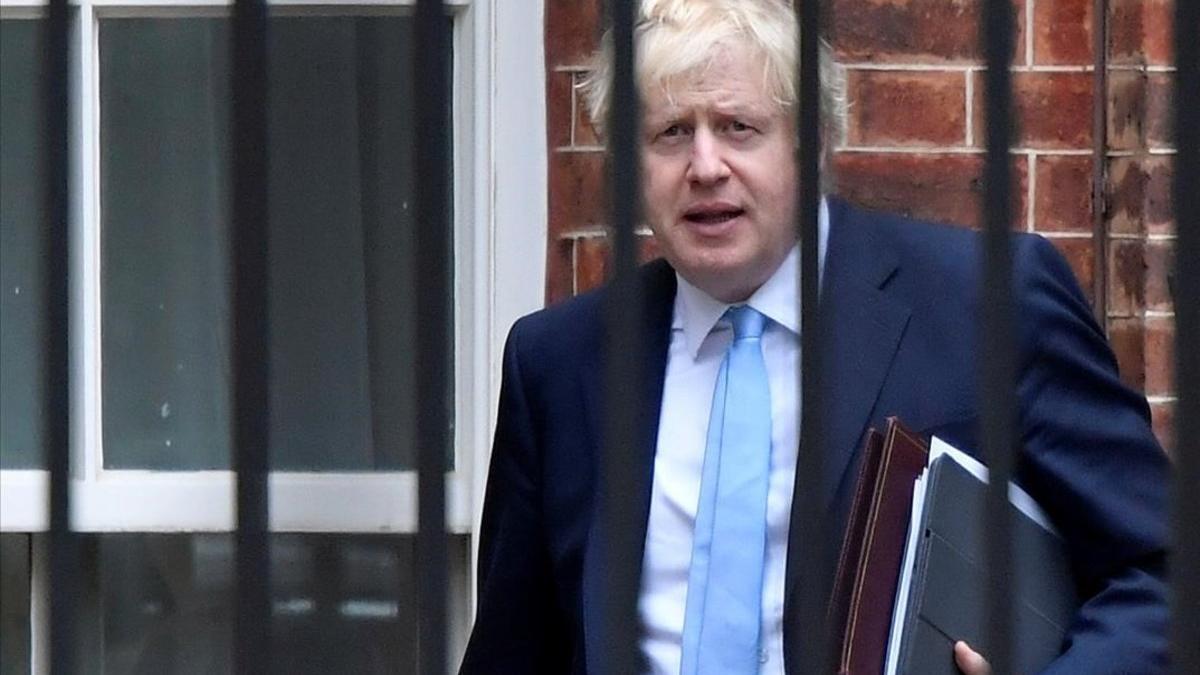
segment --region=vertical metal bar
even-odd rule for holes
[[[640,105],[636,82],[635,3],[631,0],[613,0],[610,5],[614,54],[614,77],[610,118],[610,212],[613,231],[614,272],[606,317],[609,338],[606,348],[604,448],[600,505],[608,545],[605,555],[607,603],[603,626],[607,663],[612,673],[632,675],[639,672],[637,603],[641,561],[633,552],[640,550],[634,503],[628,496],[628,486],[636,483],[638,462],[634,453],[638,443],[638,410],[646,403],[641,398],[645,347],[639,324],[643,314],[643,301],[637,283],[635,226],[639,218],[640,170],[638,149]]]
[[[43,307],[47,313],[41,343],[44,347],[42,372],[45,379],[45,407],[42,420],[50,479],[49,492],[50,672],[56,674],[74,673],[76,660],[75,629],[77,587],[78,543],[70,522],[69,287],[69,138],[69,8],[67,0],[49,0],[44,27],[42,77],[42,114],[47,165],[42,229],[45,254]]]
[[[420,0],[417,5],[414,61],[417,105],[416,164],[421,179],[417,187],[416,273],[421,287],[416,296],[419,406],[417,419],[418,449],[418,522],[417,545],[420,672],[433,675],[447,671],[447,558],[445,528],[445,478],[447,453],[451,450],[449,385],[452,369],[451,294],[449,149],[451,140],[448,119],[448,83],[450,47],[445,23],[447,17],[441,0]]]
[[[311,579],[316,608],[317,637],[304,646],[310,651],[306,672],[329,674],[337,672],[345,660],[338,651],[345,648],[345,634],[339,618],[339,605],[342,599],[342,572],[341,545],[346,539],[333,534],[323,534],[312,537],[314,578]]]
[[[269,410],[268,236],[267,35],[267,12],[264,0],[236,0],[233,17],[233,192],[232,245],[234,308],[233,336],[234,394],[234,465],[237,489],[236,572],[235,666],[238,673],[259,675],[270,671],[270,579],[268,530]]]
[[[994,672],[1004,675],[1014,672],[1011,656],[1012,630],[1012,609],[1008,583],[1012,555],[1007,487],[1015,462],[1015,338],[1011,272],[1010,228],[1011,224],[1011,162],[1008,151],[1013,132],[1011,97],[1010,59],[1013,52],[1013,8],[1011,0],[987,0],[982,18],[981,34],[986,54],[986,131],[985,196],[983,201],[984,241],[983,314],[979,342],[983,359],[980,396],[983,454],[989,466],[990,480],[984,526],[987,537],[987,565],[992,581],[986,592],[988,624],[985,655],[991,662]]]
[[[1178,398],[1176,412],[1173,550],[1170,566],[1172,582],[1171,654],[1172,672],[1179,674],[1200,672],[1200,643],[1196,628],[1200,623],[1200,520],[1196,516],[1200,509],[1196,486],[1200,486],[1200,347],[1200,253],[1200,138],[1200,48],[1196,38],[1200,20],[1200,2],[1177,0],[1175,4],[1175,25],[1174,38],[1177,70],[1174,103],[1174,121],[1177,152],[1174,169],[1174,213],[1177,237],[1176,245],[1177,285],[1175,297],[1176,325],[1176,367]]]
[[[1097,323],[1107,334],[1108,244],[1106,213],[1107,129],[1108,60],[1107,55],[1108,21],[1108,0],[1093,0],[1093,137],[1092,197],[1093,227],[1093,264],[1094,276],[1093,285],[1094,313]]]
[[[825,471],[825,450],[821,398],[821,343],[818,325],[818,215],[820,200],[821,129],[820,110],[820,27],[821,2],[798,2],[799,73],[798,78],[799,105],[797,125],[799,152],[798,232],[800,243],[799,298],[801,322],[800,413],[800,449],[796,466],[797,482],[793,500],[799,500],[799,508],[793,511],[800,521],[791,525],[793,536],[799,537],[796,550],[800,551],[798,613],[803,630],[798,633],[800,673],[827,673],[833,670],[832,634],[827,610],[832,587],[834,535],[824,514],[821,484]]]

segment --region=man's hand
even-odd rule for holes
[[[965,675],[991,675],[991,668],[987,661],[978,653],[971,649],[966,642],[960,641],[954,644],[954,654],[956,663],[961,672]]]

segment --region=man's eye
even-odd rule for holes
[[[728,127],[731,132],[738,134],[742,134],[754,131],[754,128],[738,120],[735,120],[729,123]]]
[[[682,125],[674,124],[669,126],[660,133],[661,136],[668,138],[681,136],[686,132]]]

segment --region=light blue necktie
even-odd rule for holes
[[[771,408],[767,374],[760,341],[766,317],[747,306],[730,307],[725,317],[733,323],[734,337],[719,370],[710,417],[696,520],[687,594],[682,649],[682,675],[722,674],[737,675],[759,672],[762,582],[766,539],[766,510],[771,448]]]

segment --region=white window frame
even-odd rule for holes
[[[540,307],[544,298],[546,234],[546,157],[541,1],[447,0],[456,17],[454,24],[455,349],[455,469],[447,474],[447,529],[453,533],[470,534],[478,517],[496,405],[503,340],[513,320]],[[206,532],[235,528],[233,471],[110,470],[102,467],[99,161],[98,22],[112,16],[186,16],[228,10],[223,0],[79,0],[71,60],[74,112],[72,121],[71,382],[72,528],[78,531]],[[416,473],[411,470],[391,472],[272,472],[270,479],[270,528],[279,532],[416,532]],[[45,532],[48,473],[43,470],[0,470],[0,532]],[[303,8],[302,13],[322,12],[315,5],[344,12],[368,6],[392,8],[412,5],[414,0],[286,0],[272,5]],[[1,0],[2,18],[33,17],[43,12],[40,0]]]
[[[547,167],[543,3],[539,0],[445,0],[455,16],[453,35],[455,374],[454,470],[447,474],[447,530],[470,536],[478,524],[498,397],[503,343],[514,320],[543,306],[547,227]],[[98,20],[110,16],[179,16],[229,12],[225,0],[77,0],[71,59],[72,138],[71,289],[71,529],[82,532],[222,532],[235,528],[233,471],[154,471],[106,470],[102,465],[99,161]],[[271,472],[269,524],[273,532],[412,533],[416,532],[416,472]],[[32,533],[31,584],[32,673],[46,672],[46,541],[40,534],[48,529],[48,472],[44,470],[0,470],[0,532]],[[470,560],[451,559],[448,591],[451,601],[450,641],[453,655],[463,648],[474,607],[473,594],[477,539],[471,536]],[[301,8],[305,14],[376,7],[380,12],[415,4],[414,0],[287,0],[271,4]],[[44,14],[44,0],[0,0],[0,18],[33,18]]]
[[[498,397],[503,343],[514,320],[543,306],[547,227],[547,170],[543,4],[538,0],[445,0],[455,14],[453,95],[455,252],[455,393],[454,470],[447,474],[447,530],[470,536],[478,526]],[[228,11],[229,3],[219,0],[77,0],[71,64],[72,129],[71,317],[71,529],[82,532],[222,532],[235,528],[233,471],[151,471],[107,470],[102,467],[99,168],[98,19],[111,16],[179,16]],[[276,532],[415,533],[417,472],[411,471],[338,473],[271,472],[270,478],[269,528]],[[34,673],[46,672],[46,548],[42,533],[48,528],[48,472],[44,470],[0,470],[0,532],[31,533],[31,630]],[[449,577],[451,654],[463,649],[474,608],[473,587],[478,540],[471,536],[470,560],[452,559]],[[414,0],[289,0],[271,4],[302,8],[307,13],[373,6],[385,11],[414,4]],[[32,18],[44,14],[43,0],[0,0],[0,18]]]

